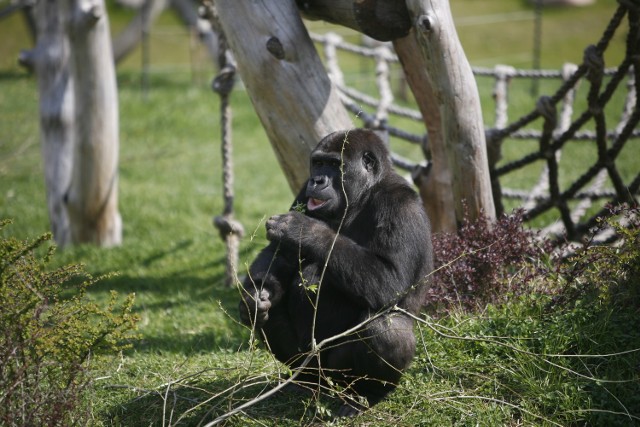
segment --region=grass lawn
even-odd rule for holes
[[[223,212],[218,98],[208,89],[212,71],[201,52],[188,55],[189,40],[171,15],[164,14],[152,33],[150,90],[145,97],[140,87],[139,50],[118,69],[120,108],[120,161],[119,204],[124,223],[124,245],[110,250],[81,245],[57,252],[53,266],[82,262],[92,274],[119,273],[91,287],[90,297],[105,304],[112,289],[123,295],[135,293],[141,339],[122,355],[96,357],[92,366],[96,379],[88,399],[92,402],[91,426],[197,425],[205,423],[272,387],[285,372],[264,350],[250,348],[248,331],[237,324],[237,290],[224,288],[224,245],[212,225],[212,217]],[[550,312],[543,298],[518,300],[505,307],[491,307],[475,315],[452,313],[436,322],[429,319],[417,327],[420,351],[396,394],[355,421],[341,421],[334,425],[476,426],[513,425],[632,425],[640,422],[639,352],[615,356],[575,358],[551,356],[562,354],[610,354],[640,348],[640,325],[633,310],[619,310],[603,301]],[[1,233],[25,239],[47,232],[48,226],[38,127],[36,80],[13,65],[15,55],[28,39],[18,15],[0,22],[0,217],[15,221]],[[265,243],[264,219],[288,209],[292,196],[244,90],[233,93],[236,216],[246,228],[239,259],[244,266]],[[451,2],[462,42],[473,65],[491,66],[500,63],[529,67],[532,38],[531,8],[521,0],[459,0]],[[601,1],[582,9],[545,9],[542,67],[557,68],[565,61],[580,62],[584,45],[597,41],[615,7],[614,1]],[[336,401],[285,394],[260,403],[229,419],[227,425],[297,425],[317,422],[335,407]],[[530,111],[535,102],[525,86],[514,89],[513,118]],[[487,123],[492,123],[491,80],[478,79]],[[506,158],[516,158],[532,148],[528,141],[506,146]],[[510,187],[526,188],[539,169],[515,178]],[[112,18],[114,28],[120,28],[131,13],[115,9]],[[506,13],[514,22],[478,24],[473,17],[486,16],[499,21]],[[578,164],[592,161],[580,147],[568,156]],[[625,156],[627,174],[637,173],[637,156]],[[621,57],[620,39],[606,59],[613,63]],[[346,78],[358,79],[364,71],[354,67]],[[468,340],[474,337],[494,337],[488,340]]]

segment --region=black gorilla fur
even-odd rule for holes
[[[344,332],[380,312],[396,305],[413,314],[420,311],[433,266],[430,227],[420,199],[409,183],[394,171],[387,148],[373,132],[365,130],[349,130],[330,134],[321,141],[311,154],[310,178],[296,199],[290,212],[270,218],[266,225],[269,244],[256,258],[243,285],[244,291],[240,307],[241,318],[245,324],[262,329],[269,348],[277,359],[295,369],[311,347],[312,337],[317,342]],[[322,351],[319,359],[302,371],[300,378],[318,385],[320,377],[330,377],[356,399],[347,398],[338,415],[354,415],[364,407],[356,403],[358,397],[365,397],[370,405],[377,403],[397,386],[402,371],[410,364],[415,352],[413,320],[405,314],[391,310],[367,324],[355,333],[332,344]],[[318,303],[314,330],[314,307]],[[298,212],[303,205],[305,213]]]

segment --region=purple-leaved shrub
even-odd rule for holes
[[[441,233],[434,235],[434,257],[436,270],[432,279],[432,284],[426,301],[431,310],[440,311],[456,306],[471,310],[482,307],[489,303],[497,303],[504,300],[508,295],[517,295],[526,292],[530,281],[539,274],[543,264],[539,262],[548,258],[552,248],[550,242],[539,237],[537,232],[523,227],[523,212],[518,210],[509,215],[504,215],[492,224],[484,217],[474,221],[465,220],[457,233]]]

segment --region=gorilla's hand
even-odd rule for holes
[[[245,291],[239,307],[240,317],[241,321],[246,325],[256,328],[262,327],[267,321],[269,317],[268,312],[272,305],[269,292],[265,289],[259,290],[259,289],[252,293]]]
[[[286,245],[293,245],[297,246],[301,243],[301,239],[304,239],[314,235],[314,228],[319,225],[317,221],[299,212],[292,211],[285,214],[272,216],[266,223],[267,237],[270,241],[280,242]]]

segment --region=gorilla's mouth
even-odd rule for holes
[[[319,199],[313,198],[308,198],[307,208],[311,211],[318,209],[324,205],[324,204],[328,201]]]

